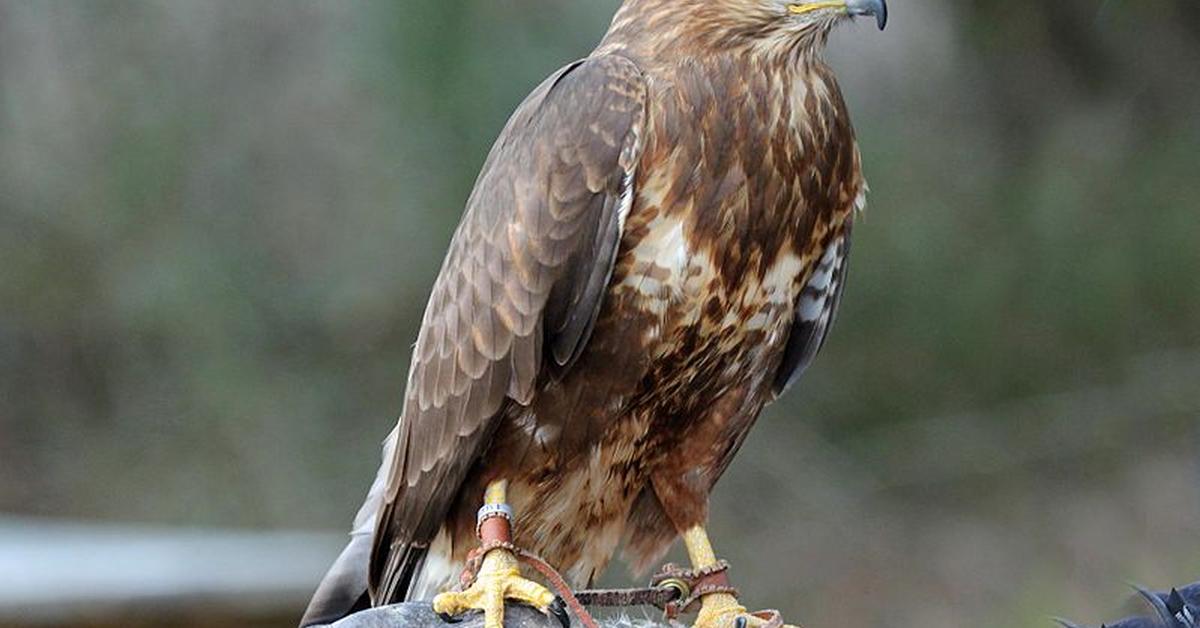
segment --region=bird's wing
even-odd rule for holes
[[[646,110],[646,88],[642,73],[630,60],[616,56],[598,56],[568,66],[543,83],[518,109],[497,141],[482,170],[431,295],[415,347],[397,438],[375,531],[369,574],[375,603],[400,600],[428,544],[436,534],[465,477],[487,441],[504,403],[530,403],[542,368],[568,369],[588,338],[612,273],[624,221],[633,199],[634,172],[640,157]]]
[[[801,292],[795,308],[795,317],[781,364],[774,381],[774,391],[777,396],[783,394],[811,364],[822,347],[836,317],[847,278],[852,229],[852,216],[848,216],[840,231],[826,245],[818,262]]]

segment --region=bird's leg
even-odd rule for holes
[[[480,509],[477,530],[483,545],[479,548],[483,553],[473,582],[465,591],[442,593],[433,599],[434,612],[455,617],[470,611],[484,611],[486,628],[503,628],[506,601],[513,601],[531,606],[545,613],[549,612],[555,596],[544,587],[521,576],[518,559],[512,549],[511,538],[512,511],[506,499],[507,482],[502,480],[489,484],[485,493],[484,506]]]
[[[745,614],[746,610],[730,592],[716,592],[701,597],[701,607],[695,623],[695,627],[712,628],[731,625],[731,619]],[[717,566],[719,562],[706,532],[702,526],[697,526],[684,533],[683,539],[694,570],[700,571]]]
[[[726,583],[725,589],[702,595],[701,600],[701,607],[692,628],[747,628],[781,626],[782,622],[777,618],[779,613],[748,613]],[[715,569],[723,571],[724,565],[716,556],[706,530],[701,526],[696,526],[683,533],[683,539],[695,572],[700,573]]]

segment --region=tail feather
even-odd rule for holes
[[[375,525],[382,503],[391,461],[396,445],[397,432],[395,428],[384,441],[382,454],[383,462],[363,504],[355,517],[349,542],[321,581],[300,623],[301,628],[324,625],[331,623],[370,606],[368,587],[368,571]]]
[[[300,623],[301,628],[327,625],[371,606],[367,588],[366,566],[371,550],[370,537],[353,537],[328,571],[315,592]]]

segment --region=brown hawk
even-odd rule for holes
[[[823,344],[845,284],[852,222],[866,197],[859,152],[842,94],[822,55],[831,28],[858,14],[886,20],[885,0],[626,0],[594,53],[552,75],[520,105],[495,144],[483,168],[432,291],[414,350],[402,416],[384,446],[384,464],[355,522],[352,539],[315,594],[302,624],[326,623],[367,606],[430,598],[454,584],[469,552],[476,547],[476,510],[485,488],[506,480],[516,545],[537,553],[579,587],[590,585],[622,545],[636,569],[651,565],[681,534],[698,568],[715,561],[704,530],[708,496],[762,409],[803,373]],[[476,584],[500,596],[441,595],[434,606],[453,611],[485,607],[493,626],[504,597],[546,605],[546,591],[486,562]],[[705,595],[697,625],[729,625],[745,612],[728,593]]]

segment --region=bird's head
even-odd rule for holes
[[[872,17],[881,30],[888,24],[887,0],[626,0],[615,18],[608,40],[617,39],[632,47],[650,46],[654,53],[694,54],[717,48],[751,46],[759,49],[818,50],[836,25],[860,17]]]

